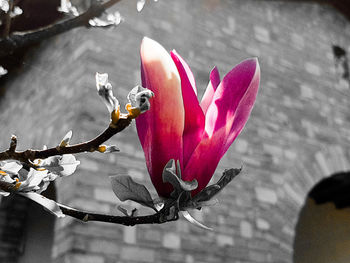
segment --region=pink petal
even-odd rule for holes
[[[223,155],[228,149],[236,138],[240,133],[248,120],[254,105],[258,91],[260,80],[260,67],[256,58],[256,67],[254,75],[251,81],[247,90],[240,101],[237,107],[235,112],[234,117],[228,137],[223,149]]]
[[[170,53],[173,60],[177,67],[178,68],[181,80],[183,76],[189,83],[188,83],[197,98],[197,90],[195,82],[195,79],[192,72],[190,68],[183,58],[175,51],[177,50],[172,50]],[[181,70],[181,72],[180,73],[179,66]]]
[[[177,67],[181,80],[181,84],[183,100],[185,112],[185,123],[183,137],[183,165],[185,166],[188,160],[196,147],[200,141],[202,137],[205,122],[205,118],[202,110],[199,104],[197,97],[197,93],[195,85],[195,81],[192,72],[187,64],[176,51],[172,51],[171,56],[174,62]]]
[[[186,166],[183,172],[182,176],[183,180],[188,181],[195,179],[198,181],[198,188],[192,191],[192,195],[194,195],[201,191],[208,183],[213,175],[218,164],[220,160],[220,158],[217,153],[219,146],[212,145],[212,141],[206,136],[204,137],[193,153]]]
[[[215,92],[213,100],[208,109],[206,116],[205,134],[202,140],[195,150],[184,170],[183,177],[184,180],[190,180],[197,179],[199,186],[192,194],[194,195],[206,186],[210,180],[221,158],[241,131],[249,117],[256,98],[260,79],[260,68],[257,59],[249,59],[242,62],[230,71],[224,78]]]
[[[154,94],[154,98],[150,99],[151,105],[151,109],[139,116],[136,120],[136,124],[138,133],[145,155],[147,167],[151,177],[152,182],[160,196],[168,197],[172,190],[171,184],[164,184],[162,180],[162,171],[167,162],[171,159],[179,160],[182,162],[183,151],[182,142],[182,136],[184,128],[184,108],[182,99],[180,78],[176,66],[167,51],[157,42],[148,38],[144,38],[141,44],[141,73],[144,87],[150,89]]]
[[[211,103],[215,92],[217,88],[220,83],[220,76],[217,67],[214,67],[211,72],[210,75],[210,80],[208,84],[207,88],[202,98],[200,105],[202,109],[204,114],[206,114],[208,108]]]
[[[225,76],[215,92],[213,100],[206,115],[206,124],[205,129],[210,138],[215,134],[222,129],[228,137],[233,138],[231,142],[227,142],[231,144],[243,128],[250,115],[253,106],[255,101],[259,85],[260,77],[260,68],[257,59],[248,59],[240,63]]]

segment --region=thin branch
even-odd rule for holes
[[[81,210],[76,209],[62,204],[56,203],[60,208],[63,214],[77,219],[84,222],[92,221],[96,221],[109,223],[120,224],[127,226],[132,226],[140,224],[160,224],[172,221],[176,221],[179,217],[175,201],[164,206],[161,210],[154,214],[145,216],[119,216],[97,213],[89,212]],[[0,190],[14,194],[16,193],[16,189],[15,185],[4,181],[0,181]]]
[[[14,4],[14,0],[9,0],[9,9],[7,13],[5,14],[4,21],[4,28],[2,36],[5,38],[8,37],[10,31],[11,25],[11,13],[13,10]]]
[[[85,211],[75,209],[64,205],[58,204],[63,213],[68,216],[75,218],[84,222],[93,221],[105,222],[110,223],[121,224],[127,226],[132,226],[142,224],[160,224],[172,221],[176,221],[179,217],[177,213],[172,212],[171,210],[176,208],[173,206],[169,206],[165,207],[157,213],[151,215],[143,216],[117,216],[105,214],[87,212]]]
[[[55,24],[32,31],[21,32],[13,33],[7,37],[0,39],[0,57],[8,56],[13,53],[16,49],[40,42],[40,41],[70,30],[77,27],[84,26],[89,26],[89,20],[95,17],[98,17],[102,15],[104,11],[120,1],[121,0],[110,0],[103,3],[95,1],[85,12],[76,17],[55,23]]]
[[[11,138],[10,146],[8,151],[11,152],[15,152],[17,145],[17,137],[14,135],[12,135]]]
[[[58,155],[69,154],[73,154],[85,152],[92,152],[98,149],[99,146],[116,134],[120,132],[130,125],[132,118],[127,115],[121,115],[120,118],[116,124],[110,124],[108,128],[97,137],[89,141],[73,145],[69,145],[62,147],[56,146],[58,147],[51,148],[44,150],[35,150],[29,149],[25,151],[19,152],[14,150],[13,146],[9,148],[9,149],[0,153],[0,161],[7,160],[17,160],[24,163],[28,164],[29,166],[33,166],[32,162],[36,159],[44,159],[53,156]],[[14,136],[11,140],[12,144],[13,145]]]

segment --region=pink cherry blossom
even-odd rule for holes
[[[142,86],[154,92],[154,97],[150,100],[151,104],[150,110],[139,116],[136,120],[138,135],[145,154],[146,163],[152,182],[160,196],[168,197],[173,190],[171,185],[162,181],[162,172],[164,167],[170,159],[180,160],[182,180],[189,181],[196,179],[199,187],[193,191],[192,195],[196,194],[207,185],[214,173],[219,161],[242,130],[249,117],[255,101],[258,90],[260,78],[260,68],[256,58],[245,60],[236,66],[221,80],[216,66],[211,72],[209,77],[210,81],[201,102],[198,101],[195,79],[188,65],[175,51],[169,53],[157,42],[148,38],[144,38],[141,45],[141,66]]]

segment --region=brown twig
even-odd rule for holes
[[[48,38],[70,30],[77,27],[84,26],[89,26],[89,20],[95,17],[98,17],[102,15],[104,11],[120,1],[121,0],[110,0],[103,3],[95,1],[93,3],[86,11],[78,16],[62,21],[56,23],[33,31],[19,32],[13,33],[6,37],[0,39],[0,57],[8,56],[13,53],[16,49],[33,44],[37,43],[43,40]]]
[[[64,205],[58,204],[62,212],[66,215],[75,218],[84,222],[93,221],[105,222],[110,223],[121,224],[127,226],[132,226],[142,224],[160,224],[172,221],[176,221],[179,217],[177,212],[171,211],[176,208],[173,206],[167,206],[158,212],[154,214],[145,216],[118,216],[105,214],[95,213],[88,212],[75,209]]]
[[[119,216],[97,213],[89,212],[81,210],[76,209],[68,206],[57,203],[61,210],[63,214],[77,219],[84,222],[92,221],[96,221],[109,223],[120,224],[127,226],[132,226],[142,224],[160,224],[172,221],[179,220],[178,211],[174,203],[170,203],[164,206],[161,210],[156,213],[151,215],[141,216]],[[16,193],[16,189],[15,184],[7,183],[9,182],[0,181],[0,190],[2,190],[11,193]]]
[[[17,145],[17,137],[14,135],[12,135],[11,138],[10,146],[8,151],[11,152],[15,152]]]
[[[108,128],[97,137],[89,141],[73,145],[69,145],[62,147],[58,146],[44,150],[34,150],[30,149],[21,152],[15,151],[15,146],[17,143],[17,139],[12,135],[10,147],[7,151],[0,152],[0,161],[7,160],[17,160],[24,163],[28,164],[29,166],[33,166],[32,162],[36,159],[44,159],[53,156],[57,155],[70,154],[74,154],[84,152],[91,152],[97,150],[99,146],[116,134],[127,128],[133,119],[127,115],[121,115],[120,118],[116,124],[110,124]]]
[[[2,35],[4,38],[8,37],[10,31],[11,25],[11,13],[13,10],[14,4],[14,0],[9,0],[9,9],[7,13],[6,13],[3,21],[4,23],[4,29]]]

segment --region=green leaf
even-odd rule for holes
[[[212,197],[218,193],[229,183],[241,172],[242,168],[238,169],[231,168],[224,171],[222,177],[220,178],[218,182],[203,189],[203,190],[193,197],[192,202],[198,202],[196,203],[209,201]]]
[[[196,179],[195,179],[191,181],[185,181],[181,179],[181,174],[179,164],[177,165],[178,169],[178,174],[175,167],[175,163],[174,159],[171,159],[166,165],[164,168],[162,176],[163,180],[163,182],[172,184],[176,193],[178,194],[184,191],[191,191],[197,188],[198,187],[198,183]]]
[[[149,192],[145,186],[141,184],[135,182],[130,176],[126,175],[117,175],[113,176],[110,176],[112,187],[113,190],[116,196],[122,201],[131,200],[140,204],[151,208],[155,210],[154,204],[151,196]]]

